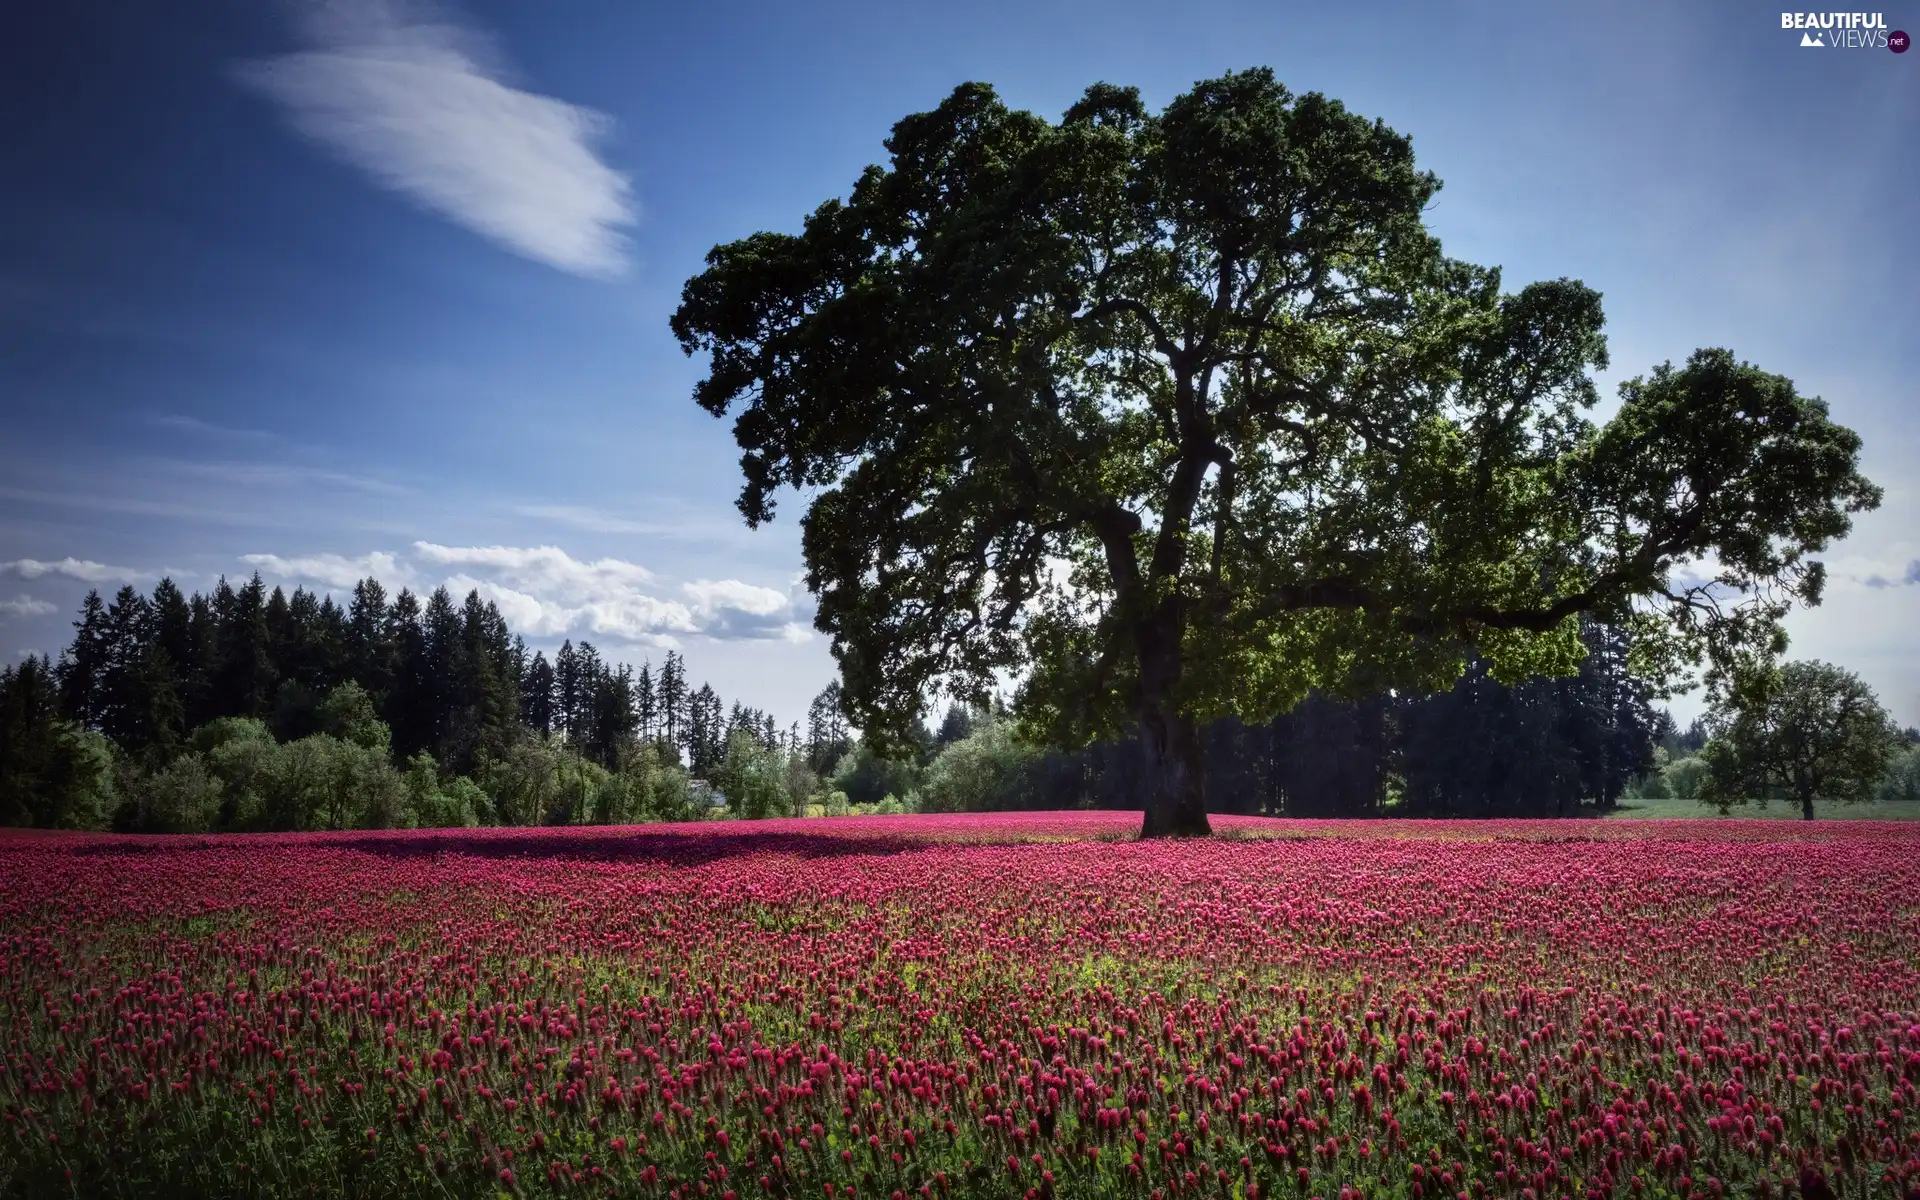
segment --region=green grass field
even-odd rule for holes
[[[1696,800],[1668,799],[1623,800],[1614,812],[1607,814],[1609,819],[1712,819],[1720,816],[1717,810]],[[1853,804],[1815,803],[1816,818],[1821,819],[1920,821],[1920,801],[1873,801]],[[1737,806],[1727,815],[1734,818],[1789,820],[1801,819],[1797,804],[1774,801],[1762,809],[1753,805]]]

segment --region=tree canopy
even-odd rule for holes
[[[818,206],[798,233],[762,232],[713,248],[671,322],[685,350],[710,356],[695,399],[716,417],[735,411],[747,522],[771,520],[783,488],[812,493],[802,524],[807,577],[842,672],[845,707],[869,738],[903,737],[935,689],[976,696],[1010,672],[1023,680],[1017,710],[1029,730],[1069,744],[1136,726],[1148,757],[1147,833],[1206,832],[1199,723],[1225,714],[1258,720],[1286,711],[1311,690],[1445,689],[1476,650],[1502,682],[1577,669],[1582,612],[1633,628],[1642,671],[1663,678],[1688,662],[1775,650],[1787,605],[1818,602],[1823,575],[1811,558],[1879,496],[1857,469],[1859,438],[1785,380],[1711,349],[1627,383],[1613,419],[1596,424],[1591,370],[1607,364],[1599,294],[1566,278],[1504,292],[1500,272],[1447,257],[1423,221],[1440,181],[1416,167],[1410,139],[1317,93],[1292,94],[1264,69],[1204,81],[1152,114],[1133,89],[1097,83],[1056,122],[1006,107],[986,84],[962,84],[936,109],[904,118],[848,196]]]

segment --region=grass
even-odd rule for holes
[[[1717,809],[1696,800],[1672,799],[1623,800],[1607,817],[1614,819],[1717,819],[1722,816]],[[1815,802],[1816,819],[1920,821],[1920,802],[1895,800],[1840,804]],[[1754,805],[1736,806],[1726,815],[1733,818],[1798,820],[1801,816],[1797,803],[1774,801],[1762,809]]]

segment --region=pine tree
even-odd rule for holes
[[[650,743],[658,737],[658,704],[650,661],[643,664],[634,682],[634,713],[637,732],[641,739]]]
[[[393,683],[393,650],[387,597],[381,584],[376,579],[368,578],[356,583],[346,616],[345,655],[347,676],[359,683],[374,699],[377,705],[384,704]]]
[[[186,728],[191,731],[214,718],[214,684],[219,672],[219,632],[212,601],[196,592],[188,602],[188,626],[186,659],[181,663],[182,691]]]
[[[108,649],[107,609],[97,590],[90,589],[83,602],[80,619],[75,622],[76,636],[70,648],[63,654],[57,669],[62,714],[85,729],[100,730],[106,704],[105,683]]]
[[[152,606],[132,586],[123,586],[107,611],[100,730],[123,749],[138,756],[152,750],[165,757],[183,733],[184,716],[174,665],[159,644]]]
[[[563,737],[572,735],[573,715],[580,705],[583,686],[578,655],[570,639],[564,641],[554,659],[553,726]]]
[[[161,712],[171,711],[170,718],[181,737],[197,726],[199,713],[204,703],[204,680],[200,670],[199,633],[195,626],[206,606],[197,594],[190,602],[169,578],[162,578],[155,586],[149,603],[152,651],[161,658],[149,667],[155,674],[154,693],[162,702]],[[158,676],[168,676],[171,689],[171,703],[165,703],[165,686],[158,681]]]
[[[835,680],[820,692],[810,704],[807,721],[807,740],[809,763],[813,770],[824,775],[851,745],[848,726],[841,707],[842,692],[839,681]]]
[[[664,742],[676,752],[685,746],[688,693],[683,658],[675,652],[669,651],[660,672],[657,686],[659,718],[664,735]]]
[[[437,588],[429,597],[423,613],[425,708],[429,716],[429,747],[440,762],[450,762],[470,747],[464,745],[457,712],[459,683],[462,671],[463,623],[447,589],[443,586]]]
[[[353,678],[349,653],[349,635],[346,612],[337,604],[330,593],[323,597],[314,621],[312,646],[314,686],[323,695]]]
[[[427,678],[428,668],[426,639],[419,602],[409,590],[402,589],[387,614],[385,640],[391,654],[388,676],[391,682],[381,714],[392,729],[395,758],[401,762],[432,747],[434,740],[433,694]]]
[[[705,684],[689,698],[689,749],[690,768],[696,775],[705,776],[718,766],[725,753],[728,732],[722,700],[710,684]]]
[[[595,687],[587,751],[589,757],[609,769],[618,769],[628,757],[637,729],[634,701],[634,678],[630,667],[623,664],[616,670],[600,672]]]
[[[264,611],[264,617],[267,633],[267,654],[281,680],[301,682],[298,668],[301,657],[299,644],[300,634],[287,597],[281,587],[275,586],[267,598]]]
[[[270,650],[266,608],[268,596],[257,573],[238,590],[231,589],[223,578],[216,587],[214,611],[218,632],[218,672],[213,685],[213,711],[216,716],[265,717],[270,711],[277,681]]]
[[[574,649],[575,667],[577,678],[574,700],[566,715],[568,735],[571,740],[584,744],[592,741],[595,723],[595,706],[607,669],[593,643],[583,640]]]
[[[550,735],[555,729],[555,672],[542,653],[536,652],[527,669],[521,693],[521,723],[542,737]]]
[[[166,653],[178,672],[184,677],[191,671],[195,657],[193,623],[193,607],[170,578],[163,578],[155,585],[149,602],[153,621],[153,639],[158,648]]]
[[[466,598],[460,616],[460,645],[455,660],[443,760],[459,773],[468,773],[479,759],[497,759],[504,754],[519,716],[520,704],[513,640],[495,604],[483,602],[475,589]]]

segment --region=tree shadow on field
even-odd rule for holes
[[[728,858],[768,854],[806,859],[861,855],[887,855],[929,848],[928,840],[893,836],[855,836],[778,832],[727,832],[719,834],[691,834],[625,831],[615,828],[587,833],[564,832],[485,836],[436,833],[397,835],[362,834],[321,843],[349,850],[399,858],[431,857],[445,855],[497,859],[567,859],[613,862],[644,862],[683,866],[701,865]]]
[[[890,855],[950,844],[937,840],[880,833],[852,834],[746,830],[663,832],[656,829],[611,827],[544,831],[446,830],[238,835],[137,835],[87,840],[79,844],[39,843],[80,857],[213,851],[345,851],[401,859],[453,856],[499,860],[563,859],[581,861],[651,863],[673,866],[697,866],[728,858],[767,855],[812,859],[859,855]]]

